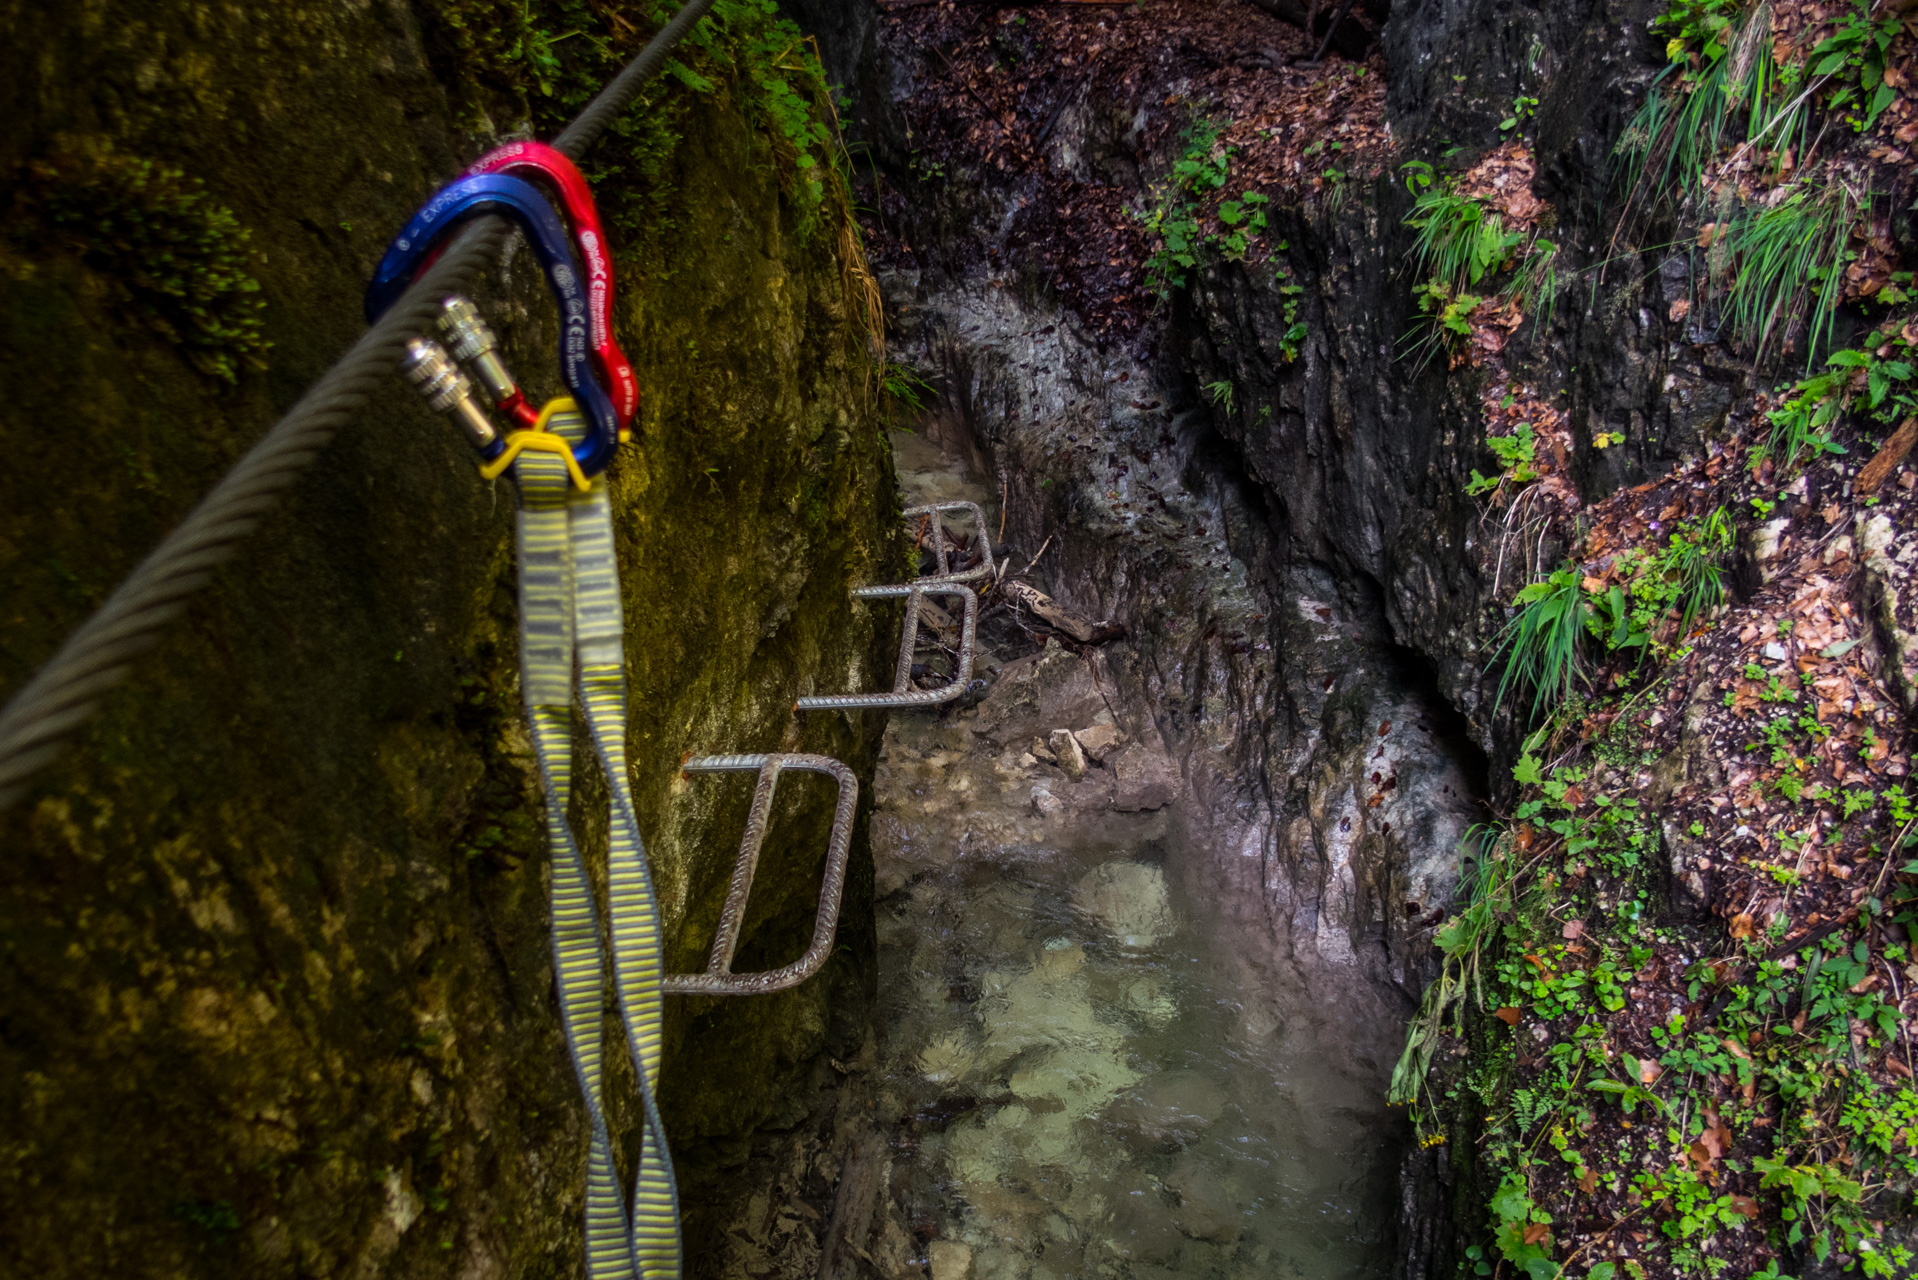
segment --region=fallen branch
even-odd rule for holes
[[[1003,585],[1001,591],[1015,606],[1025,608],[1051,627],[1080,644],[1102,644],[1125,635],[1124,628],[1108,621],[1094,622],[1060,604],[1044,593],[1023,582],[1013,581]]]

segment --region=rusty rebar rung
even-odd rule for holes
[[[956,581],[921,580],[914,583],[856,588],[852,593],[854,599],[905,598],[907,602],[893,689],[886,693],[825,695],[798,698],[795,710],[857,709],[881,707],[899,708],[935,706],[961,697],[970,682],[975,644],[978,598],[970,588]],[[958,672],[948,684],[933,690],[914,690],[911,685],[912,656],[917,643],[920,599],[931,596],[961,597],[963,602]]]
[[[996,571],[986,517],[978,504],[968,501],[952,501],[908,508],[901,514],[910,521],[912,517],[925,516],[930,518],[929,532],[936,562],[936,572],[913,579],[918,584],[969,582],[994,576]],[[944,512],[968,511],[974,519],[978,532],[978,541],[983,553],[982,563],[969,570],[952,572],[940,517]]]
[[[702,974],[665,974],[662,989],[666,994],[745,995],[772,993],[795,986],[820,969],[832,949],[841,904],[858,793],[858,781],[847,765],[829,757],[806,754],[767,754],[701,757],[688,760],[683,767],[686,773],[758,772],[759,777],[707,968]],[[811,944],[798,961],[779,969],[740,975],[730,972],[761,850],[766,838],[778,776],[785,771],[806,771],[830,776],[838,783],[838,794]]]

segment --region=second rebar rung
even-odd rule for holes
[[[907,602],[892,692],[811,696],[798,698],[796,710],[924,707],[938,705],[961,697],[970,682],[975,642],[978,604],[978,596],[967,586],[952,581],[923,581],[914,583],[856,588],[852,593],[855,599],[905,598]],[[916,690],[911,687],[912,659],[918,635],[919,601],[930,596],[960,597],[963,603],[958,668],[951,682],[935,690]]]

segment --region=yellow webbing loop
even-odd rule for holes
[[[549,430],[549,423],[553,415],[560,412],[577,412],[576,402],[569,397],[556,397],[544,406],[533,428],[516,431],[508,435],[503,452],[490,462],[482,463],[479,469],[482,477],[491,480],[497,478],[527,449],[563,456],[567,470],[576,489],[582,492],[590,491],[591,482],[583,473],[568,442]]]

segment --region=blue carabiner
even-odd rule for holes
[[[618,446],[618,420],[612,401],[595,376],[591,359],[588,301],[571,254],[567,230],[543,195],[531,183],[509,176],[487,175],[459,179],[440,190],[409,222],[384,255],[365,296],[367,322],[373,322],[400,297],[434,247],[462,220],[483,212],[504,213],[519,222],[543,266],[561,314],[561,369],[564,381],[588,419],[587,435],[572,451],[585,476],[598,475],[611,460]],[[493,457],[503,445],[497,441],[486,456]]]

